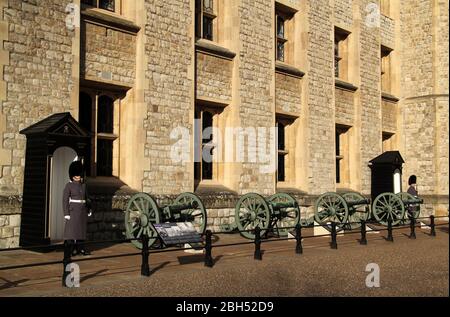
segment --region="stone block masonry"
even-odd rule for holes
[[[29,1],[9,0],[7,8],[3,8],[3,23],[7,23],[9,31],[7,39],[3,41],[3,49],[9,56],[9,63],[3,67],[3,77],[7,90],[6,95],[2,103],[0,119],[4,118],[0,138],[3,150],[7,150],[11,155],[11,164],[7,166],[3,165],[0,175],[0,187],[3,191],[21,193],[23,184],[23,172],[25,161],[25,137],[19,134],[19,131],[52,114],[71,110],[70,94],[74,84],[72,80],[72,40],[73,32],[68,30],[65,23],[66,16],[65,9],[70,0]]]
[[[197,97],[203,97],[210,98],[224,102],[229,103],[231,99],[232,72],[233,62],[222,58],[198,52],[196,54],[196,63],[197,71],[196,69],[197,87]]]
[[[308,105],[309,109],[308,128],[311,131],[308,142],[309,151],[311,155],[308,159],[308,186],[311,194],[320,194],[334,189],[335,177],[334,173],[335,169],[335,153],[334,149],[335,133],[335,125],[334,114],[333,92],[334,86],[333,39],[332,38],[333,22],[331,19],[333,8],[330,7],[329,1],[323,0],[309,0],[310,9],[309,16],[310,32],[309,36],[308,57],[310,67],[307,73],[308,88],[309,94]]]
[[[270,92],[274,73],[273,48],[274,37],[272,32],[273,6],[267,4],[267,0],[242,0],[239,5],[240,27],[239,39],[241,43],[239,76],[241,85],[239,93],[241,98],[240,117],[242,127],[264,127],[269,128],[274,126],[274,114],[272,108],[275,96]],[[248,192],[255,191],[267,195],[272,194],[274,190],[273,173],[260,173],[260,163],[250,163],[243,163],[239,186],[239,192],[243,194]],[[249,146],[248,151],[255,152],[259,150]],[[270,150],[267,146],[266,154]],[[269,139],[268,133],[265,138]]]
[[[361,23],[361,42],[360,77],[361,83],[360,87],[361,97],[361,117],[356,119],[361,122],[361,164],[359,168],[361,169],[361,192],[366,195],[370,193],[371,185],[371,172],[368,166],[369,161],[382,153],[381,142],[382,128],[380,99],[381,93],[379,84],[381,79],[380,68],[380,29],[369,26],[365,23]],[[365,0],[360,0],[360,13],[363,21],[368,13],[364,10],[371,1]]]
[[[134,82],[135,74],[136,46],[136,36],[106,27],[85,22],[82,27],[81,46],[82,55],[84,59],[81,64],[81,75],[98,80],[102,80],[105,73],[110,73],[110,80],[132,86]]]
[[[355,93],[336,88],[335,91],[335,97],[336,119],[336,123],[343,124],[349,126],[353,126],[355,118],[354,101],[354,94]]]
[[[276,73],[275,77],[276,85],[276,109],[295,114],[299,114],[301,105],[301,79],[284,74]]]
[[[145,102],[148,108],[147,117],[144,122],[144,128],[147,132],[147,138],[145,146],[145,155],[152,164],[144,169],[143,190],[150,193],[174,194],[186,191],[191,191],[193,187],[193,172],[190,168],[191,164],[174,163],[171,158],[171,145],[175,142],[170,139],[170,134],[174,128],[181,127],[188,128],[192,136],[192,122],[189,115],[193,108],[194,104],[193,96],[194,82],[193,78],[194,72],[190,69],[193,64],[194,50],[192,35],[189,31],[193,20],[193,13],[191,9],[191,0],[154,1],[146,0],[147,22],[145,27],[146,41],[145,53],[149,62],[146,66],[146,79],[150,82],[149,86],[145,91]]]

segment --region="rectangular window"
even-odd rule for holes
[[[196,16],[195,23],[196,37],[205,39],[213,41],[214,39],[214,24],[216,17],[214,9],[214,0],[195,0],[195,6]]]
[[[334,51],[335,73],[335,77],[345,80],[348,80],[348,41],[349,33],[341,29],[335,28],[334,45]]]
[[[120,8],[120,0],[81,0],[82,5],[101,9],[113,12],[120,14],[119,10]]]
[[[340,62],[342,58],[340,57],[339,50],[339,37],[337,37],[335,36],[334,48],[335,64],[335,77],[338,78],[339,78],[340,74],[339,69],[339,62]]]
[[[195,116],[196,120],[194,130],[195,139],[194,137],[195,161],[194,166],[195,170],[194,173],[196,182],[216,180],[218,175],[217,165],[214,161],[214,157],[216,153],[218,139],[214,134],[215,128],[217,128],[218,115],[220,111],[215,109],[205,108],[198,106],[196,107]]]
[[[285,45],[287,41],[286,37],[285,36],[285,19],[277,12],[276,16],[277,22],[277,46],[276,59],[283,62],[285,61]]]
[[[391,54],[392,50],[386,47],[382,46],[381,49],[381,84],[382,92],[392,93],[391,92]]]
[[[115,99],[103,93],[86,91],[81,91],[79,101],[79,119],[80,125],[90,132],[91,138],[91,142],[90,153],[86,159],[86,163],[90,168],[87,169],[88,176],[112,176],[114,167],[113,152],[114,145],[119,136],[114,133],[114,125],[115,109],[114,107]]]
[[[290,153],[287,151],[286,144],[286,134],[285,132],[286,126],[284,122],[277,121],[278,139],[277,138],[278,148],[278,163],[277,178],[278,182],[285,182],[286,180],[286,156]]]

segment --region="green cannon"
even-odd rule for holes
[[[277,193],[267,198],[255,193],[248,193],[240,198],[236,204],[235,213],[235,222],[232,228],[237,228],[243,236],[250,239],[254,239],[256,235],[251,231],[243,231],[246,230],[252,230],[258,226],[261,230],[261,237],[271,229],[275,228],[280,236],[287,235],[288,230],[283,228],[296,226],[300,219],[300,210],[297,202],[291,195],[284,193]]]
[[[423,199],[418,198],[408,193],[402,192],[397,194],[391,193],[382,193],[375,198],[372,205],[372,214],[374,219],[382,225],[388,225],[389,218],[392,222],[392,225],[396,225],[402,222],[408,222],[407,218],[411,217],[418,218],[420,214],[420,205],[423,204]]]
[[[206,210],[202,202],[199,197],[191,193],[184,193],[179,195],[172,204],[165,206],[159,207],[154,199],[149,195],[145,193],[137,193],[129,200],[125,214],[125,221],[126,237],[129,239],[139,239],[145,233],[149,238],[149,248],[155,243],[158,237],[157,233],[152,225],[155,224],[169,222],[191,222],[198,233],[203,234],[206,228],[207,218]],[[143,244],[138,240],[132,240],[133,245],[140,249]]]
[[[359,228],[361,220],[367,221],[370,216],[370,200],[365,198],[356,192],[350,192],[341,195],[333,192],[329,192],[320,196],[316,201],[314,208],[314,217],[315,221],[327,229],[331,231],[331,224],[332,222],[336,223],[336,227],[337,231],[355,229]]]

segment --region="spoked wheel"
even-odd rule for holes
[[[238,202],[236,206],[235,213],[235,219],[237,227],[239,231],[255,229],[258,225],[261,230],[260,234],[263,236],[269,227],[270,221],[270,212],[269,207],[265,199],[261,195],[254,193],[250,193],[241,197]],[[241,235],[249,239],[253,239],[256,237],[252,231],[241,232]]]
[[[342,195],[347,203],[349,211],[348,223],[346,224],[345,229],[353,230],[361,227],[360,221],[367,221],[370,215],[370,211],[367,204],[361,202],[365,202],[365,198],[358,193],[350,192],[351,193],[346,193]]]
[[[407,217],[407,221],[409,221],[409,217],[412,216],[416,219],[419,218],[420,214],[420,203],[407,203],[417,201],[417,198],[410,194],[406,192],[402,192],[397,194],[397,196],[401,199],[403,203],[406,208],[405,212]]]
[[[277,227],[286,227],[289,229],[280,229],[279,231],[284,234],[287,234],[288,231],[291,231],[295,229],[289,227],[295,227],[299,223],[300,219],[300,210],[297,202],[291,195],[284,193],[278,193],[269,197],[268,200],[274,206],[288,206],[290,207],[273,208],[274,215],[272,217],[277,219]]]
[[[157,233],[151,224],[155,224],[160,223],[160,218],[158,206],[151,196],[144,193],[140,193],[133,196],[128,203],[125,215],[125,219],[126,237],[129,239],[141,238],[143,234],[147,234],[149,238],[149,248],[153,245],[158,237]],[[132,244],[141,249],[143,244],[138,240],[132,240]]]
[[[200,198],[194,194],[190,193],[183,193],[176,198],[174,202],[176,204],[190,204],[198,207],[190,209],[185,209],[181,211],[181,221],[188,222],[192,223],[196,231],[201,234],[205,233],[207,222],[207,215],[206,210]],[[193,204],[191,203],[196,202]]]
[[[348,207],[346,202],[343,197],[335,193],[330,192],[322,195],[317,199],[315,206],[315,218],[316,222],[323,226],[327,230],[331,231],[331,222],[335,222],[337,231],[341,231],[344,227],[348,220]]]
[[[383,193],[377,196],[373,202],[372,208],[372,212],[374,217],[380,224],[384,225],[388,225],[388,220],[391,219],[392,221],[392,225],[397,225],[404,218],[405,210],[404,205],[400,197],[392,193]]]

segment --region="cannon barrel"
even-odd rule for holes
[[[177,212],[189,209],[196,209],[199,207],[199,203],[196,201],[194,200],[190,202],[185,204],[177,204],[169,205],[168,208],[169,208],[171,212]]]
[[[296,202],[271,202],[271,207],[272,205],[273,210],[278,210],[288,208],[293,208],[297,206]]]
[[[403,204],[405,205],[422,204],[424,203],[423,199],[416,198],[418,199],[412,199],[402,200]]]

